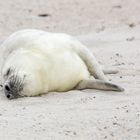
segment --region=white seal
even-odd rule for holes
[[[107,80],[105,75],[99,64],[91,52],[81,43],[77,40],[70,36],[66,34],[60,33],[51,33],[39,30],[28,29],[26,30],[22,30],[14,33],[3,42],[1,46],[0,58],[1,64],[0,68],[1,70],[2,86],[7,98],[11,99],[20,97],[25,96],[34,96],[38,95],[52,91],[67,91],[73,89],[82,89],[89,88],[107,90],[123,91],[124,89],[112,83]]]

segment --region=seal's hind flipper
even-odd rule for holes
[[[85,79],[87,80],[82,80],[76,87],[76,89],[82,90],[83,89],[95,89],[106,90],[110,91],[108,90],[113,91],[119,91],[120,92],[125,90],[121,87],[117,85],[110,82],[102,81],[104,80],[90,79]]]
[[[119,71],[116,69],[105,69],[103,68],[104,75],[105,74],[117,74]]]

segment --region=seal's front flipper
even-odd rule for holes
[[[82,80],[76,87],[76,89],[82,90],[83,89],[95,89],[106,90],[115,91],[119,91],[120,92],[125,90],[121,87],[117,85],[110,82],[103,81],[103,80],[88,79],[86,80]]]

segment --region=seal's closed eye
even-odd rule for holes
[[[14,73],[13,69],[9,68],[8,68],[4,75],[5,78],[8,78],[12,73],[13,71]]]
[[[5,75],[7,76],[11,73],[11,69],[9,68],[6,73]]]

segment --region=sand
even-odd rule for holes
[[[81,0],[26,0],[0,0],[0,37],[6,36],[15,31],[25,28],[36,28],[54,32],[64,32],[69,33],[73,35],[86,34],[96,32],[100,32],[104,30],[109,29],[126,26],[136,26],[140,25],[140,1],[138,0]],[[47,15],[43,17],[38,16],[42,14]]]
[[[110,0],[106,1],[100,0],[64,0],[53,0],[49,1],[41,0],[37,1],[33,0],[29,1],[15,0],[10,1],[6,0],[4,1],[0,1],[1,6],[0,13],[0,36],[2,40],[15,30],[25,28],[37,28],[57,32],[66,32],[72,34],[88,46],[98,59],[101,64],[108,68],[115,68],[119,69],[119,73],[114,75],[106,75],[109,79],[125,88],[125,92],[119,92],[92,90],[72,91],[61,93],[54,92],[40,97],[28,97],[15,100],[7,100],[2,92],[0,96],[0,139],[5,140],[67,140],[136,140],[140,140],[140,46],[140,27],[139,23],[140,15],[140,4],[139,0],[132,1],[126,0]],[[45,17],[39,17],[38,14],[43,14],[45,13],[49,15]]]

